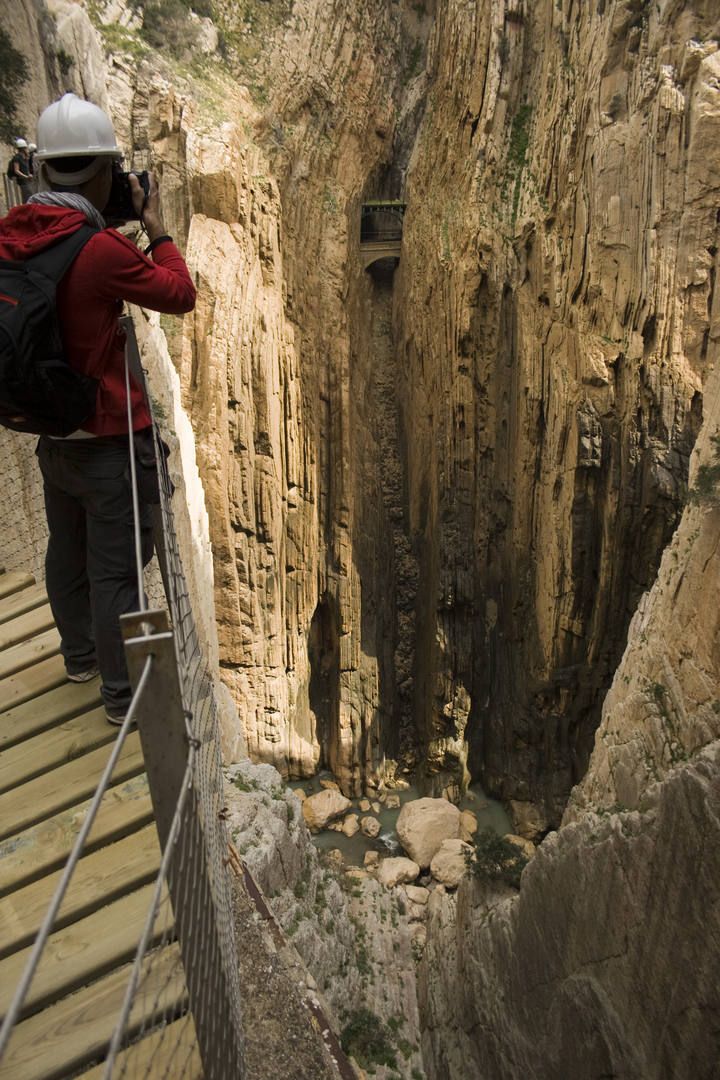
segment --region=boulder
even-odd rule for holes
[[[364,798],[359,801],[359,807],[360,811],[366,813],[370,810],[371,806],[370,801],[366,798]]]
[[[473,811],[466,810],[461,812],[460,831],[460,838],[464,841],[468,842],[477,831],[478,827],[478,823],[476,815]]]
[[[336,781],[328,779],[321,779],[319,782],[321,787],[326,790],[332,790],[339,791],[340,787]]]
[[[365,852],[364,859],[364,866],[367,868],[372,869],[378,866],[380,861],[380,852],[373,850]]]
[[[303,816],[308,827],[311,831],[316,832],[326,827],[329,822],[345,813],[351,807],[351,802],[338,791],[329,789],[308,797],[302,803]]]
[[[431,873],[435,879],[447,888],[456,889],[466,870],[465,853],[471,851],[470,845],[459,839],[451,839],[443,842],[430,864]]]
[[[355,814],[350,814],[344,818],[341,828],[343,833],[348,837],[354,836],[359,830],[359,825],[358,816]]]
[[[375,818],[368,816],[366,816],[360,819],[360,828],[364,835],[374,838],[378,836],[381,827],[379,821]]]
[[[516,834],[528,840],[533,840],[538,838],[547,831],[548,825],[544,812],[538,805],[529,801],[510,800],[510,809]]]
[[[375,800],[371,804],[372,811],[376,813],[380,813],[381,805],[379,801]]]
[[[504,839],[519,848],[526,858],[530,859],[535,855],[536,849],[535,845],[529,840],[515,834],[509,833],[504,835]]]
[[[387,809],[400,809],[400,799],[399,795],[395,794],[388,794],[385,801],[385,805]]]
[[[300,802],[304,802],[307,797],[306,792],[302,788],[298,788],[291,791]]]
[[[400,884],[415,882],[420,869],[416,862],[403,857],[394,857],[381,860],[377,873],[377,880],[388,889]]]
[[[429,867],[433,857],[445,840],[459,839],[461,814],[457,807],[443,799],[422,798],[405,803],[399,814],[396,827],[398,836],[405,851],[421,868]]]
[[[429,897],[429,894],[426,888],[410,884],[405,885],[405,891],[409,900],[413,903],[419,905],[427,905]]]

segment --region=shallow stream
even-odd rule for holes
[[[402,790],[393,790],[387,794],[400,796],[400,807],[390,809],[381,803],[379,812],[359,810],[359,799],[354,799],[348,814],[356,813],[360,819],[366,816],[375,817],[380,821],[381,829],[379,836],[374,839],[365,835],[360,831],[352,837],[347,837],[341,832],[329,829],[313,835],[313,843],[320,851],[340,850],[347,864],[362,866],[365,853],[373,850],[385,855],[403,855],[396,831],[397,818],[404,803],[423,797],[415,786]],[[479,784],[472,784],[459,804],[459,810],[471,810],[477,817],[479,830],[489,828],[502,835],[512,831],[512,824],[501,803],[486,796]],[[309,796],[323,790],[321,781],[334,779],[329,772],[323,772],[310,779],[293,781],[289,785],[292,790],[302,789]]]

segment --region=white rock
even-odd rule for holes
[[[477,818],[474,812],[467,810],[461,812],[460,831],[460,838],[465,841],[470,841],[473,835],[477,832],[478,826]]]
[[[421,868],[428,867],[444,840],[459,839],[461,814],[457,807],[443,799],[423,798],[405,803],[399,814],[396,827],[399,839],[405,851]]]
[[[352,837],[358,832],[360,827],[357,814],[350,814],[345,817],[342,823],[342,832],[348,837]]]
[[[412,923],[410,928],[411,940],[413,945],[422,950],[425,946],[427,938],[427,933],[425,925],[422,923]]]
[[[423,905],[427,905],[429,897],[428,889],[418,886],[409,884],[404,887],[409,900],[415,904]]]
[[[388,889],[400,884],[415,882],[420,870],[417,863],[409,859],[401,857],[384,858],[379,866],[377,873],[377,880]]]
[[[505,840],[515,845],[529,860],[535,855],[536,849],[535,845],[530,840],[515,834],[509,833],[504,836]]]
[[[372,838],[377,837],[380,831],[380,822],[375,818],[367,816],[360,819],[360,827],[364,835],[366,835]]]
[[[466,871],[465,852],[470,852],[472,847],[459,839],[453,839],[444,841],[430,863],[431,872],[434,878],[447,888],[456,888]]]
[[[326,827],[330,821],[346,812],[351,806],[351,801],[336,790],[325,790],[305,799],[302,805],[304,819],[310,831],[317,831]]]
[[[381,807],[381,805],[379,801],[372,801],[371,805],[373,812],[378,813],[380,813]]]

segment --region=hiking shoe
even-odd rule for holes
[[[77,683],[85,683],[90,681],[99,676],[100,672],[96,664],[84,671],[73,673],[67,672],[67,679],[72,682]]]
[[[105,713],[108,723],[114,726],[121,727],[125,720],[127,713],[127,708],[119,708],[105,707]],[[130,724],[131,728],[135,728],[137,724],[135,720]]]

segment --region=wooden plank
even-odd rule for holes
[[[110,755],[108,746],[103,746],[24,784],[0,795],[0,839],[21,831],[91,795],[95,788]],[[114,784],[145,770],[138,731],[129,734],[121,751],[113,777]]]
[[[160,862],[160,850],[154,824],[80,859],[63,902],[54,932],[155,878]],[[0,956],[5,956],[32,943],[44,917],[62,872],[61,870],[11,893],[0,900]]]
[[[149,1034],[118,1056],[114,1071],[118,1076],[170,1078],[180,1076],[185,1080],[203,1080],[203,1072],[192,1015],[188,1012],[184,1017]],[[105,1065],[101,1064],[79,1075],[78,1080],[103,1080]]]
[[[0,843],[0,896],[19,888],[64,865],[90,804],[88,799]],[[139,829],[153,820],[153,810],[145,773],[108,789],[86,842],[84,852],[88,854],[104,844],[109,844]]]
[[[55,627],[30,639],[5,650],[0,653],[0,679],[4,679],[34,665],[43,660],[58,653],[60,646],[60,637]]]
[[[0,714],[67,682],[67,677],[63,658],[59,655],[55,655],[11,676],[0,681]]]
[[[0,651],[27,640],[50,629],[54,626],[54,618],[49,604],[44,604],[5,622],[0,625]]]
[[[54,769],[112,741],[117,735],[117,728],[113,728],[107,721],[104,708],[97,708],[59,724],[0,753],[0,793],[19,786],[37,776]]]
[[[0,604],[0,625],[18,616],[47,603],[47,592],[44,584],[38,584],[26,588],[21,591],[6,598]]]
[[[0,577],[0,599],[9,596],[35,584],[35,579],[33,575],[22,571],[15,571],[1,574]]]
[[[0,716],[0,751],[25,739],[33,736],[48,728],[89,710],[100,703],[100,680],[93,680],[89,683],[77,684],[63,681],[61,685],[4,712]],[[64,665],[61,665],[64,680]]]
[[[132,960],[143,932],[154,894],[155,884],[151,883],[75,922],[50,936],[24,1004],[22,1018],[27,1016],[91,982],[117,967]],[[0,961],[0,1016],[7,1012],[32,950],[32,945]],[[151,944],[158,944],[164,935],[171,935],[173,919],[169,898],[165,890],[157,913]]]
[[[14,1030],[0,1069],[0,1077],[4,1080],[63,1080],[85,1065],[94,1062],[103,1053],[111,1037],[122,1003],[130,971],[128,964],[20,1024]],[[177,945],[173,944],[148,956],[145,963],[143,983],[128,1025],[131,1034],[159,1021],[167,1014],[169,1018],[186,1009],[185,981]]]

